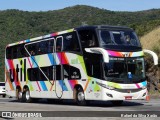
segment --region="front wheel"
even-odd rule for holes
[[[23,92],[22,99],[22,101],[25,102],[30,103],[32,100],[30,96],[30,92],[28,88]]]
[[[76,101],[78,105],[86,105],[86,102],[84,92],[82,88],[78,88],[76,92]]]
[[[6,96],[6,94],[2,95],[3,98],[7,97]]]

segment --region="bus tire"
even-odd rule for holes
[[[16,91],[16,98],[18,102],[22,102],[22,94],[21,90],[17,88]]]
[[[2,95],[3,98],[7,97],[6,96],[6,94]]]
[[[47,102],[50,104],[56,103],[56,100],[54,99],[47,99]]]
[[[76,103],[81,106],[86,105],[86,102],[84,92],[82,88],[80,87],[78,87],[76,91],[76,96],[75,100],[76,98]]]
[[[22,100],[22,101],[28,103],[32,102],[32,100],[30,96],[30,92],[28,88],[27,88],[23,91]]]
[[[123,102],[123,100],[117,100],[115,101],[111,101],[113,105],[118,106],[120,106]]]

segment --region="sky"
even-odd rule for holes
[[[160,0],[0,0],[0,10],[15,9],[17,9],[25,11],[42,11],[55,10],[62,9],[66,7],[70,7],[76,5],[87,5],[92,6],[109,10],[116,11],[138,11],[151,9],[155,8],[154,9],[160,8]]]

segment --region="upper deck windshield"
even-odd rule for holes
[[[140,43],[137,36],[135,32],[130,30],[115,30],[111,31],[103,29],[101,30],[99,30],[100,40],[100,44],[101,46],[114,45],[129,46],[141,47]]]

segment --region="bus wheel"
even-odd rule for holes
[[[120,106],[123,102],[123,100],[117,100],[115,101],[111,101],[113,105],[118,106]]]
[[[86,102],[84,92],[82,88],[80,87],[79,87],[76,92],[76,101],[78,105],[86,105]]]
[[[2,95],[3,98],[7,97],[6,96],[6,94]]]
[[[54,99],[47,99],[47,101],[49,104],[56,103],[56,100]]]
[[[28,88],[27,87],[23,93],[22,98],[24,102],[30,103],[32,99],[31,100],[30,93],[30,92]]]
[[[20,89],[16,89],[16,97],[19,102],[23,101],[22,100],[22,93]]]

